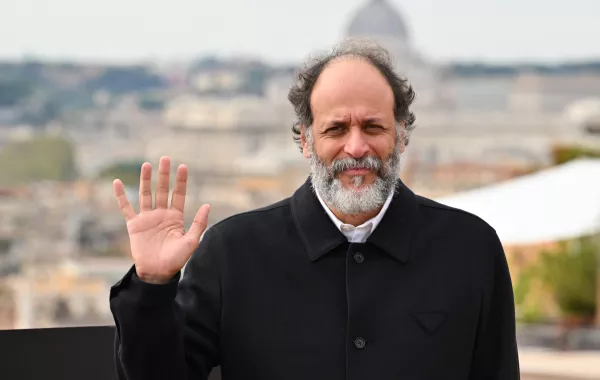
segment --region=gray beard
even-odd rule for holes
[[[396,147],[385,163],[378,157],[368,156],[360,159],[346,158],[334,160],[329,167],[314,151],[313,144],[309,144],[311,156],[310,161],[311,181],[314,189],[328,206],[345,215],[356,215],[374,211],[383,206],[390,194],[394,189],[399,180],[401,154],[400,145]],[[360,189],[352,189],[346,188],[338,177],[339,172],[355,168],[366,168],[374,171],[377,175],[374,183],[364,186]],[[357,186],[362,184],[365,178],[360,175],[351,177],[352,183]]]

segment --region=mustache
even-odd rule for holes
[[[380,158],[372,156],[367,156],[359,159],[348,157],[340,159],[334,160],[329,168],[334,176],[342,172],[347,170],[360,169],[365,169],[374,171],[380,173],[384,166],[383,162]]]

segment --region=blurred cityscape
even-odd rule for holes
[[[184,162],[191,169],[186,218],[191,218],[202,203],[211,203],[211,223],[238,212],[265,205],[290,195],[307,176],[309,168],[291,138],[293,114],[286,95],[298,65],[282,66],[255,59],[205,57],[182,65],[110,65],[68,62],[0,61],[0,329],[113,324],[108,304],[108,288],[120,279],[131,265],[125,225],[112,194],[112,179],[121,178],[129,187],[129,199],[136,204],[139,167],[146,160],[156,164],[161,155],[171,155],[174,166]],[[414,109],[418,124],[403,160],[402,179],[416,192],[435,199],[531,174],[581,156],[600,157],[600,61],[557,64],[497,65],[486,63],[431,64],[422,56],[403,18],[389,1],[366,0],[347,24],[346,37],[372,37],[390,50],[401,73],[409,79],[418,94]],[[549,321],[561,312],[551,291],[534,293],[542,305],[534,310],[519,304],[520,321]],[[539,244],[524,250],[507,250],[516,287],[520,284],[516,276],[535,253],[523,259],[524,252],[538,252]],[[593,284],[588,302],[598,302]]]

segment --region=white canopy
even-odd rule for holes
[[[480,217],[495,228],[503,244],[508,245],[534,244],[574,238],[600,231],[600,159],[579,159],[532,174],[484,187],[436,199],[440,203],[470,212]]]

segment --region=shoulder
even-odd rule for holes
[[[450,230],[460,235],[463,234],[473,240],[482,240],[488,244],[496,245],[500,243],[496,230],[486,221],[477,215],[461,209],[449,206],[431,199],[420,195],[416,195],[416,200],[419,206],[421,217],[423,221],[426,225],[430,225]]]
[[[420,211],[421,228],[426,231],[427,239],[445,241],[447,246],[463,259],[473,271],[473,275],[478,278],[484,283],[489,283],[496,271],[500,269],[503,273],[507,272],[507,260],[504,248],[495,228],[479,216],[464,210],[446,205],[428,198],[420,196],[416,196]]]
[[[270,230],[280,225],[287,220],[291,220],[290,215],[291,215],[290,206],[290,197],[263,207],[232,215],[214,224],[210,228],[218,234],[230,237],[236,237],[242,234],[246,234],[252,231],[254,232],[265,229]]]

